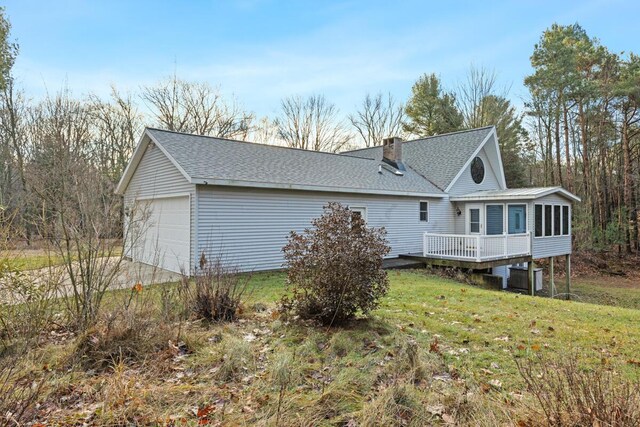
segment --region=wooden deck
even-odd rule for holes
[[[409,260],[418,261],[424,264],[439,266],[452,267],[465,269],[482,270],[503,265],[527,262],[531,261],[532,259],[531,255],[508,257],[498,259],[481,261],[445,259],[441,258],[425,257],[422,252],[414,253],[402,254],[398,257]]]

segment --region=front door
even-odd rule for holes
[[[468,204],[467,209],[466,234],[483,234],[484,228],[484,223],[483,206],[479,204]]]

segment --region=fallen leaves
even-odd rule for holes
[[[429,352],[432,353],[441,354],[438,338],[439,337],[434,337],[434,339],[430,344]]]

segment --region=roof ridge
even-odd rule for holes
[[[489,126],[477,127],[479,128],[466,129],[455,131],[434,135],[424,137],[405,141],[403,141],[403,144],[422,141],[430,139],[458,134],[476,131],[487,129],[495,127],[495,125],[487,125]],[[378,148],[383,145],[377,145],[372,147],[366,147],[353,150],[349,150],[342,153],[347,153],[360,151]]]
[[[234,142],[278,149],[283,149],[292,150],[316,154],[329,155],[358,159],[365,160],[375,160],[367,158],[340,153],[335,153],[322,151],[318,151],[299,148],[274,145],[272,144],[260,143],[249,141],[238,140],[229,138],[206,135],[201,135],[192,133],[163,129],[147,126],[146,125],[145,130],[149,130],[170,133],[194,137],[199,137],[230,142]],[[348,154],[349,151],[343,152]]]

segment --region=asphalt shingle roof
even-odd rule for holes
[[[403,142],[403,161],[407,165],[441,189],[446,189],[466,163],[489,134],[493,127],[486,127],[440,135],[409,141]],[[382,160],[382,146],[346,152],[345,154],[378,160]]]
[[[441,190],[410,167],[401,177],[386,169],[379,173],[380,159],[374,159],[353,155],[324,153],[180,133],[148,128],[147,131],[168,153],[192,179],[209,180],[222,180],[236,185],[256,183],[315,187],[319,189],[339,188],[343,191],[347,190],[372,192],[399,193],[444,194]]]

